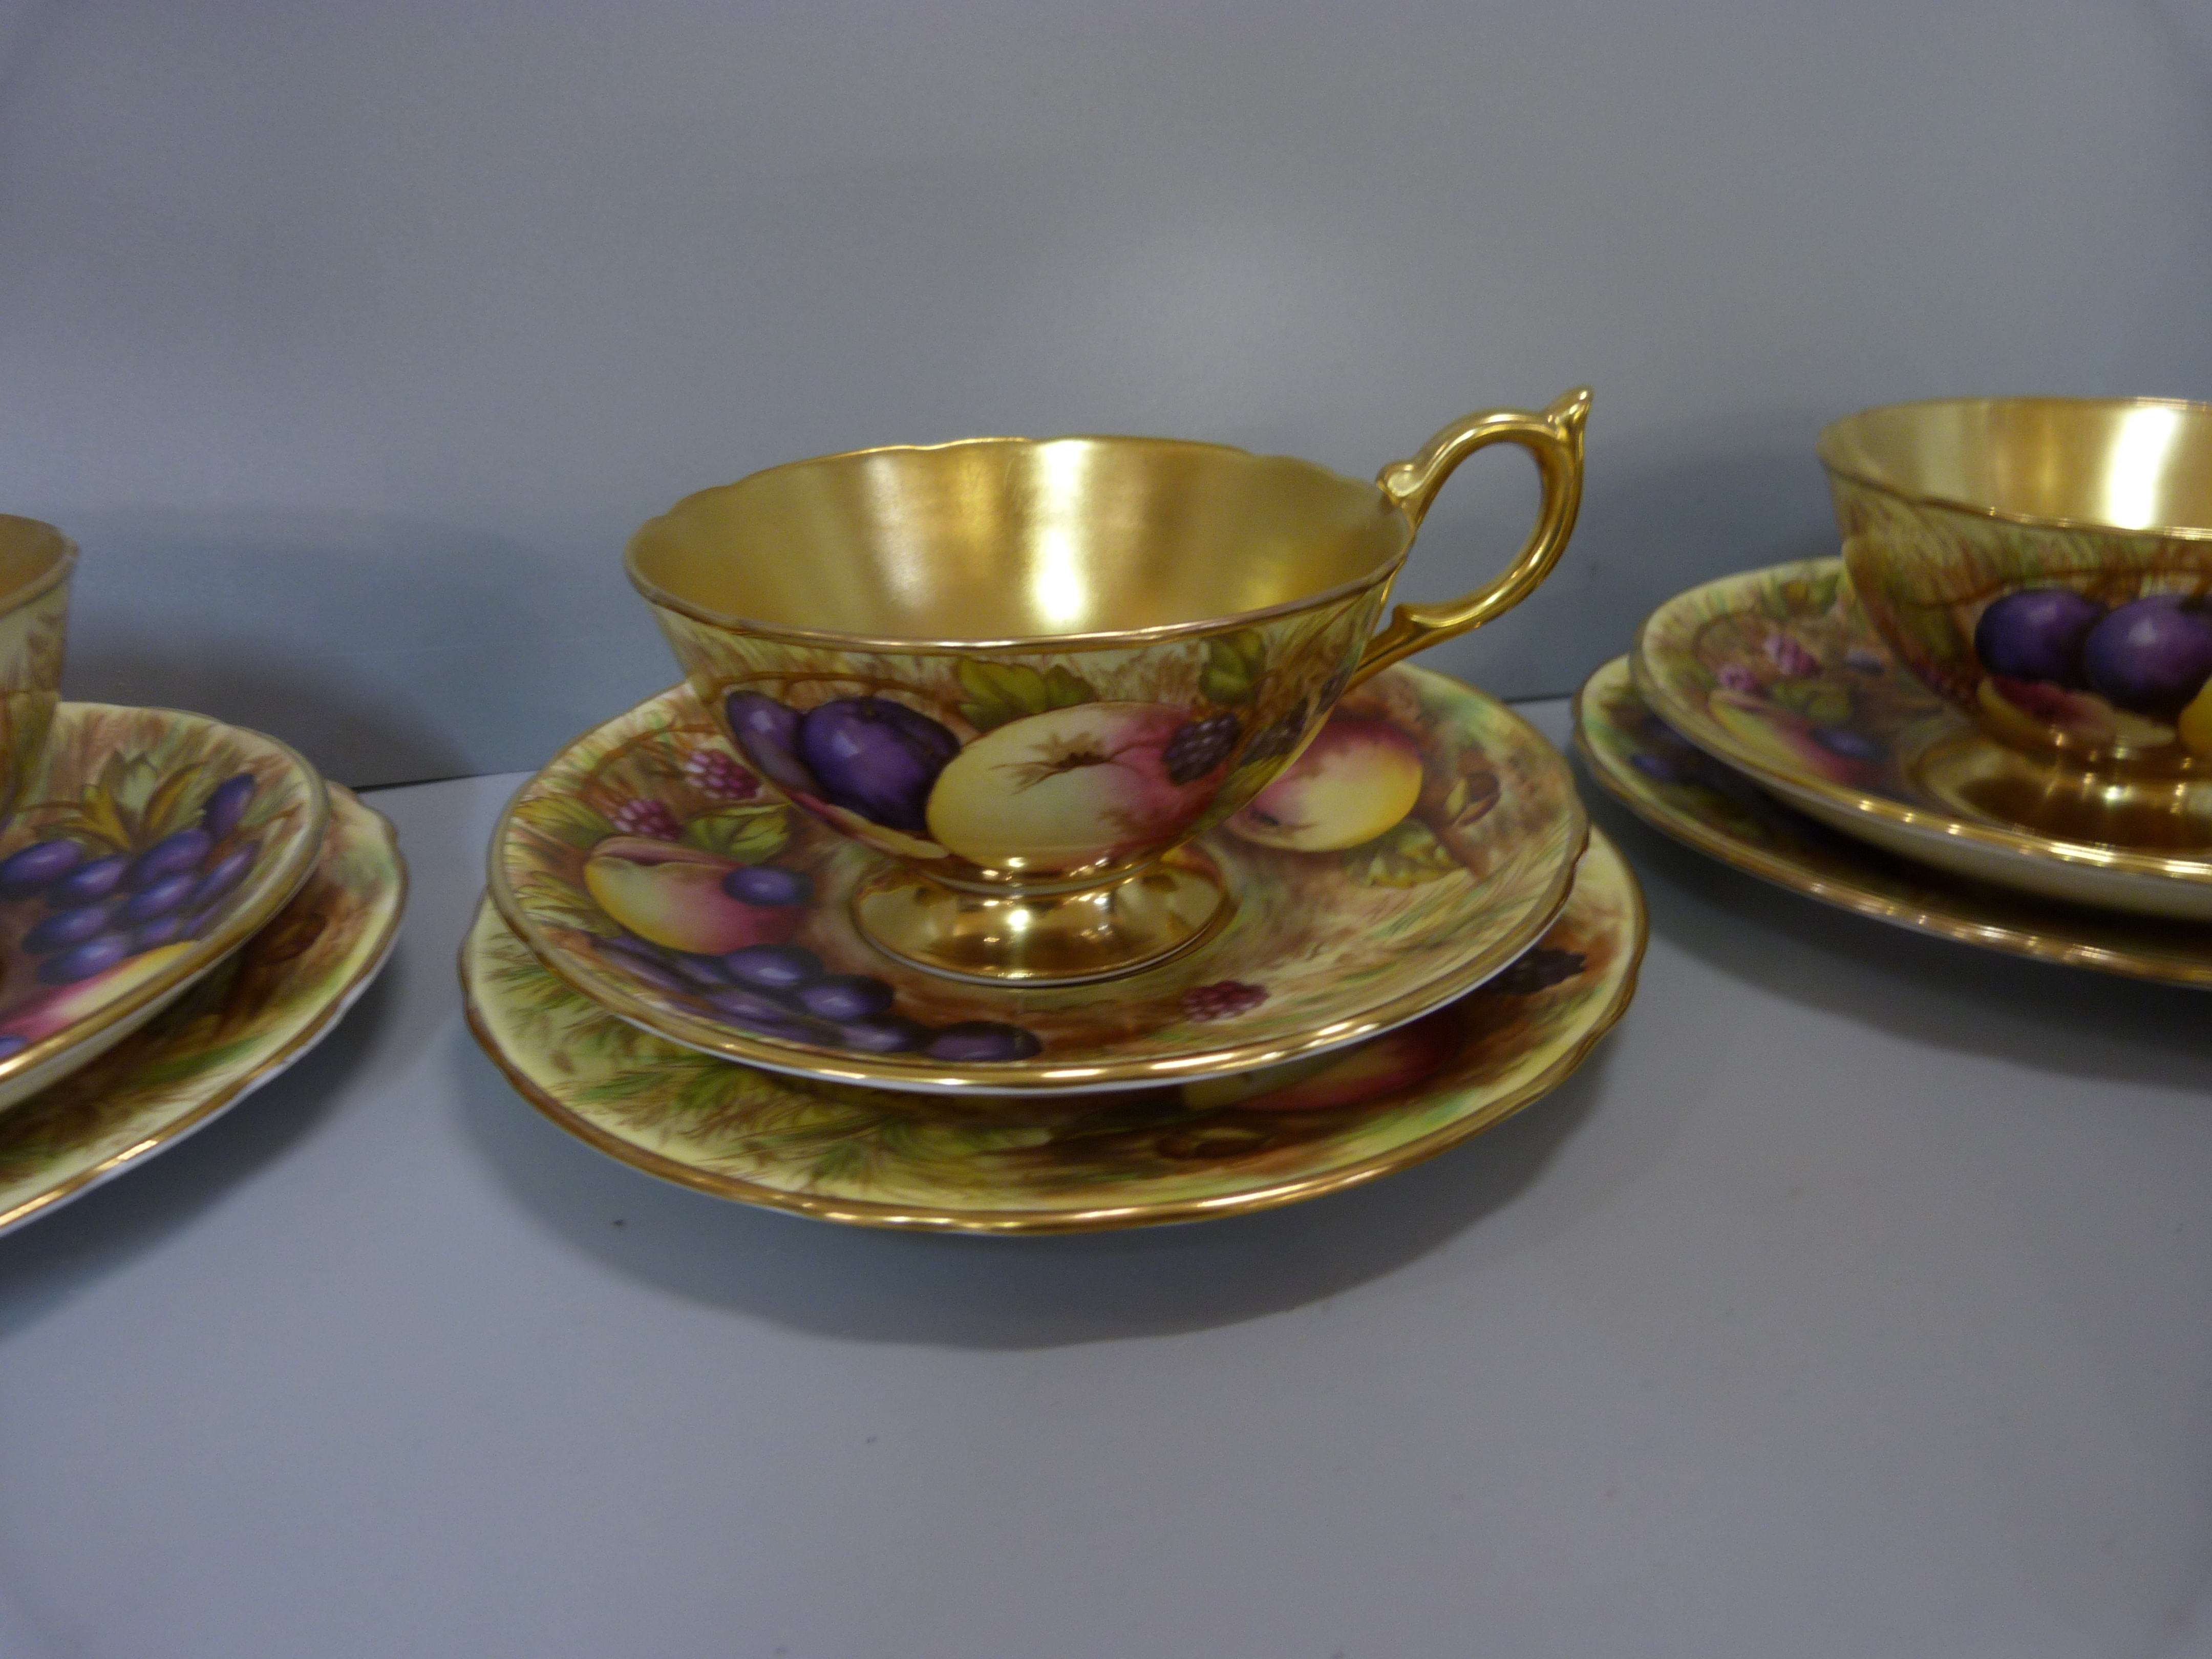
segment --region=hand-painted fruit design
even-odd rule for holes
[[[1462,1036],[1456,1012],[1448,1007],[1354,1047],[1255,1071],[1239,1076],[1182,1085],[1185,1103],[1200,1111],[1231,1106],[1245,1110],[1291,1112],[1333,1110],[1368,1104],[1415,1087],[1439,1071],[1458,1051]]]
[[[1748,693],[1722,687],[1708,696],[1708,711],[1714,721],[1745,748],[1778,770],[1793,773],[1804,770],[1849,787],[1869,783],[1880,773],[1881,755],[1869,750],[1846,727],[1825,725],[1773,702],[1764,693]]]
[[[224,901],[250,874],[260,850],[252,809],[258,785],[251,774],[235,775],[206,788],[196,768],[153,786],[143,811],[125,813],[108,787],[95,784],[81,802],[47,803],[27,810],[34,820],[46,819],[42,837],[0,860],[0,896],[18,951],[37,962],[33,980],[47,989],[0,1010],[0,1060],[54,1034],[161,971],[217,921]]]
[[[591,901],[622,933],[594,941],[600,963],[624,978],[685,1003],[724,1024],[775,1040],[872,1054],[914,1054],[955,1062],[1017,1060],[1042,1051],[1034,1034],[1006,1023],[972,1021],[934,1028],[898,1013],[895,986],[871,975],[836,971],[795,939],[817,895],[810,875],[772,862],[747,860],[690,844],[683,838],[695,829],[665,802],[632,799],[618,805],[608,817],[615,823],[666,820],[666,836],[605,836],[583,848],[582,882]],[[700,793],[726,799],[726,793],[702,787],[719,771],[693,765],[688,755],[676,769]],[[764,802],[739,811],[782,816],[785,810]],[[776,831],[767,844],[780,847],[785,837]]]
[[[602,908],[625,929],[652,944],[683,952],[720,955],[754,945],[781,943],[796,931],[811,885],[805,878],[778,871],[791,884],[781,888],[737,860],[665,840],[634,836],[615,837],[599,843],[584,866],[584,884]],[[785,895],[760,901],[744,896],[765,889]]]
[[[862,842],[903,857],[932,860],[945,857],[945,848],[927,839],[926,804],[940,772],[960,746],[951,730],[927,715],[881,696],[837,698],[800,713],[759,692],[740,690],[725,698],[725,717],[746,760],[793,800]]]
[[[1384,720],[1338,715],[1324,724],[1297,759],[1229,822],[1230,830],[1249,842],[1300,852],[1324,852],[1350,848],[1376,839],[1404,819],[1418,802],[1424,777],[1419,748],[1410,735]]]
[[[1100,865],[1170,845],[1202,814],[1226,769],[1237,731],[1233,715],[1194,721],[1182,710],[1159,703],[1093,701],[1016,719],[975,738],[945,766],[927,800],[927,830],[939,844],[983,867],[1048,874]]]
[[[2009,716],[2021,715],[2081,741],[2149,750],[2179,740],[2194,754],[2212,754],[2212,597],[2157,592],[2112,606],[2069,587],[2038,586],[2006,592],[1984,607],[1974,625],[1974,653],[1988,677],[1977,694],[1984,710],[2004,725]]]

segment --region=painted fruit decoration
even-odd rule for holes
[[[933,841],[981,866],[1053,873],[1129,857],[1175,840],[1202,814],[1225,772],[1237,731],[1233,715],[1214,727],[1227,741],[1212,737],[1206,721],[1165,704],[1101,700],[1039,713],[999,726],[967,745],[944,769],[928,800],[927,827]]]
[[[77,801],[51,802],[25,810],[40,826],[40,838],[0,860],[0,903],[16,951],[37,962],[33,978],[42,989],[0,1010],[0,1060],[52,1036],[164,969],[219,921],[224,902],[251,872],[260,851],[258,781],[244,772],[210,784],[198,766],[158,777],[143,760],[117,755]]]
[[[1336,715],[1326,722],[1296,761],[1227,823],[1230,830],[1250,842],[1301,852],[1335,851],[1359,846],[1388,832],[1411,812],[1421,792],[1424,763],[1413,738],[1384,720]]]
[[[2154,747],[2177,739],[2193,753],[2212,755],[2212,600],[2203,596],[2159,592],[2111,607],[2069,588],[2041,586],[2004,594],[1983,609],[1974,628],[1974,652],[1989,677],[1978,696],[1998,715],[2009,709],[2086,740]]]
[[[584,866],[584,884],[602,909],[626,930],[653,945],[683,952],[720,955],[754,945],[780,943],[796,931],[811,883],[789,872],[767,872],[712,853],[660,839],[623,836],[599,842]]]

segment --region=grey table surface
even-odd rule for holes
[[[206,1133],[0,1244],[0,1654],[48,1656],[1014,1656],[1865,1655],[2144,1656],[2212,1652],[2212,1114],[2203,998],[1980,954],[1828,911],[1686,854],[1597,805],[1646,881],[1654,927],[1641,994],[1620,1029],[1567,1086],[1498,1130],[1376,1186],[1266,1215],[1179,1229],[1024,1242],[914,1237],[832,1228],[666,1187],[568,1139],[510,1094],[463,1028],[452,965],[510,776],[384,791],[416,881],[404,939],[384,980],[313,1057]]]

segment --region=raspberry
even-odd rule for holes
[[[1206,1022],[1240,1015],[1257,1008],[1269,995],[1265,987],[1233,981],[1224,981],[1188,988],[1180,998],[1183,1015],[1194,1022]]]
[[[710,798],[732,801],[749,800],[759,792],[759,780],[725,752],[716,749],[704,748],[695,750],[685,758],[684,772],[688,781]]]
[[[1574,977],[1583,971],[1586,963],[1583,954],[1542,946],[1532,949],[1490,981],[1489,987],[1506,995],[1528,996]]]
[[[1236,715],[1224,713],[1184,725],[1174,734],[1163,752],[1163,765],[1171,782],[1178,786],[1187,785],[1212,772],[1229,757],[1241,732],[1241,724]]]
[[[678,840],[682,832],[681,826],[672,810],[660,801],[637,798],[624,803],[612,813],[612,823],[623,834],[671,841]]]

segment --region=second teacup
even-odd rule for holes
[[[58,700],[70,579],[77,550],[74,544],[53,526],[31,519],[0,514],[0,818],[19,807],[22,784],[35,767],[46,746]]]
[[[856,896],[855,921],[880,948],[929,970],[994,982],[1077,982],[1134,972],[1192,947],[1221,925],[1233,904],[1218,870],[1190,839],[1240,809],[1295,757],[1346,688],[1404,656],[1502,614],[1543,580],[1568,540],[1579,504],[1587,390],[1537,413],[1500,410],[1467,416],[1368,485],[1304,461],[1200,443],[1139,438],[991,439],[866,451],[790,464],[689,497],[635,532],[626,561],[695,690],[763,777],[787,799],[892,860]],[[1500,441],[1529,449],[1544,485],[1537,526],[1509,568],[1476,592],[1443,605],[1402,605],[1379,635],[1373,628],[1428,506],[1461,460]]]

